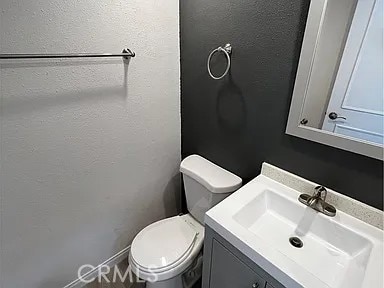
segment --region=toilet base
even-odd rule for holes
[[[146,282],[146,288],[189,288],[193,287],[196,282],[201,278],[202,274],[203,256],[201,251],[199,255],[195,260],[192,265],[181,274],[169,279],[163,281],[153,282]]]
[[[146,288],[183,288],[183,284],[182,277],[181,275],[176,276],[176,277],[162,281],[156,282],[147,282],[146,284]]]

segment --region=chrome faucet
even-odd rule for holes
[[[320,212],[328,216],[333,217],[336,215],[336,211],[335,207],[330,204],[326,202],[327,192],[326,188],[322,186],[317,186],[312,196],[311,196],[307,194],[301,194],[298,199],[300,202],[310,207],[315,210]]]

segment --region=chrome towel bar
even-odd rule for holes
[[[115,54],[105,53],[100,54],[92,53],[83,53],[61,54],[0,54],[0,59],[48,59],[69,58],[98,58],[119,57],[123,57],[124,59],[128,59],[131,57],[135,57],[135,53],[130,50],[130,49],[127,48],[122,51],[122,53]]]

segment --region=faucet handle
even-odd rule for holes
[[[320,191],[321,192],[327,189],[323,186],[322,185],[318,185],[320,186],[316,186],[314,189],[317,191]]]
[[[325,201],[325,200],[327,196],[327,190],[324,186],[318,185],[320,186],[316,186],[315,189],[314,195],[318,196],[316,197],[321,197],[321,196],[324,191],[324,196],[323,200]]]

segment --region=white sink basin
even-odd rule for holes
[[[208,212],[206,218],[206,223],[224,237],[233,245],[254,261],[284,285],[288,287],[327,287],[338,288],[383,287],[382,273],[383,269],[383,235],[382,231],[342,212],[338,211],[336,217],[328,217],[302,204],[297,200],[299,193],[264,176],[259,176]],[[301,248],[294,247],[288,240],[292,237],[297,237],[304,243]]]

